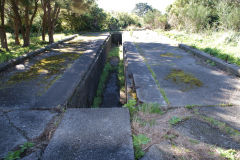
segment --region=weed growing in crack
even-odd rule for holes
[[[6,157],[5,156],[4,160],[14,160],[19,159],[21,158],[21,154],[22,154],[27,150],[34,146],[34,144],[30,142],[28,142],[24,143],[24,144],[20,146],[20,149],[15,151],[9,152],[8,153]]]
[[[129,99],[131,100],[127,100],[129,101],[123,106],[129,109],[130,115],[132,118],[133,116],[137,111],[137,106],[136,108],[137,103],[135,99]]]
[[[157,114],[161,114],[165,113],[163,112],[158,104],[151,104],[143,103],[145,104],[140,104],[142,105],[138,106],[138,110],[144,112],[144,113]]]
[[[141,146],[147,144],[151,141],[150,138],[149,138],[146,136],[142,134],[138,134],[140,135],[133,135],[133,142],[135,153],[135,159],[140,159],[145,153],[141,148]]]
[[[183,120],[181,118],[174,116],[169,120],[169,122],[171,125],[175,125],[181,122]]]

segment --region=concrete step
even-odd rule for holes
[[[103,160],[134,160],[134,152],[132,142],[130,122],[130,118],[128,109],[124,108],[101,108],[97,109],[91,108],[85,108],[83,109],[68,109],[65,114],[61,123],[55,133],[49,144],[44,152],[42,159],[45,160],[50,160],[54,159],[63,160]]]

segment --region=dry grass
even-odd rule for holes
[[[170,157],[166,159],[202,160],[214,159],[222,160],[231,159],[231,155],[234,160],[240,159],[240,151],[236,151],[233,156],[228,150],[211,145],[205,143],[188,137],[180,133],[171,125],[170,125],[169,121],[174,115],[180,118],[184,121],[191,117],[197,117],[191,110],[184,108],[178,108],[166,111],[164,115],[156,114],[151,114],[140,112],[140,111],[135,114],[132,121],[132,127],[133,133],[137,135],[142,133],[152,140],[147,144],[142,146],[142,150],[147,151],[152,145],[156,144],[160,150],[166,152]],[[151,125],[149,122],[154,121],[155,123]]]

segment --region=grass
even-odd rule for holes
[[[6,157],[5,156],[4,160],[13,160],[20,159],[22,154],[27,150],[34,146],[34,144],[30,142],[28,142],[24,143],[24,144],[20,146],[20,149],[15,151],[9,152],[8,153]]]
[[[14,38],[12,34],[8,33],[7,36],[9,48],[10,51],[7,51],[3,50],[3,52],[0,52],[0,63],[2,63],[14,58],[16,58],[24,54],[35,50],[43,47],[47,45],[48,45],[48,43],[41,40],[41,36],[35,33],[32,33],[30,37],[31,42],[30,46],[26,47],[19,46],[15,45],[14,40]],[[54,34],[54,37],[55,41],[58,41],[64,38],[69,34],[67,33],[56,33],[58,34]],[[23,44],[23,41],[20,37],[20,43]],[[46,41],[48,38],[48,36],[46,36]]]
[[[219,58],[229,63],[232,63],[240,66],[240,34],[237,32],[227,31],[229,32],[216,32],[196,33],[189,33],[182,31],[178,31],[174,30],[170,31],[165,31],[157,30],[158,33],[164,35],[168,37],[176,40],[181,43],[183,43],[198,49],[207,53],[211,55]]]
[[[236,155],[237,157],[237,151],[232,149],[227,150],[220,148],[218,148],[217,151],[220,155],[222,157],[228,160],[237,160]]]
[[[175,125],[181,122],[183,120],[181,118],[174,116],[169,120],[169,122],[171,125]]]
[[[92,107],[95,108],[99,107],[101,105],[102,101],[102,97],[106,82],[108,77],[110,73],[113,69],[113,68],[109,62],[104,66],[103,72],[102,72],[98,86],[97,93],[94,99]]]
[[[119,82],[120,89],[124,91],[125,82],[124,73],[123,56],[122,47],[120,46],[116,47],[113,47],[108,54],[107,61],[107,62],[105,65],[102,73],[100,79],[98,86],[97,93],[94,99],[92,107],[95,108],[99,107],[101,105],[102,101],[102,97],[103,93],[108,77],[111,72],[117,69]],[[117,68],[116,68],[109,63],[111,62],[109,62],[112,57],[119,57],[120,60],[118,65]]]
[[[133,135],[133,142],[135,153],[135,159],[140,159],[145,153],[141,148],[142,145],[148,144],[151,140],[146,136],[142,134],[138,134],[140,135]]]

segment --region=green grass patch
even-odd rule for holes
[[[8,152],[7,156],[3,159],[5,160],[13,160],[20,159],[22,154],[27,150],[33,147],[34,145],[34,144],[30,142],[28,142],[24,143],[23,145],[21,145],[19,150]]]
[[[30,37],[31,41],[31,42],[30,46],[26,47],[19,46],[14,44],[14,39],[13,35],[9,34],[7,34],[9,49],[11,51],[7,51],[3,50],[3,52],[0,52],[0,63],[2,63],[8,61],[8,60],[16,58],[24,54],[35,50],[43,47],[47,45],[48,45],[48,43],[41,40],[41,36],[35,33],[32,33]],[[69,33],[58,33],[54,35],[55,41],[61,40],[61,39],[65,38],[68,34]],[[20,41],[22,45],[23,43],[23,41],[21,37],[20,36]],[[46,36],[46,39],[48,39],[48,36]]]
[[[137,160],[141,158],[145,153],[142,149],[141,146],[147,144],[151,141],[150,138],[149,138],[146,136],[142,134],[138,134],[140,135],[133,135],[133,142],[135,153],[135,159],[137,159]]]
[[[169,120],[169,122],[171,125],[175,125],[181,122],[183,120],[181,118],[174,116]]]
[[[240,157],[237,158],[237,151],[232,149],[227,150],[220,148],[218,148],[217,151],[220,155],[222,157],[227,159],[228,160],[236,160]]]
[[[102,73],[100,79],[98,86],[97,93],[93,101],[93,103],[92,107],[95,108],[99,107],[100,106],[102,102],[102,98],[105,86],[109,75],[112,71],[117,70],[118,74],[119,84],[121,90],[124,90],[125,83],[124,72],[123,57],[122,46],[117,46],[119,47],[113,47],[108,54],[107,58],[107,62],[105,65]],[[109,62],[112,57],[118,57],[119,59],[120,60],[118,65],[117,68],[111,65],[110,62]]]
[[[239,42],[240,37],[239,32],[220,32],[202,33],[189,33],[181,31],[171,30],[173,31],[162,31],[158,30],[157,32],[164,35],[168,37],[176,40],[181,43],[183,43],[205,52],[211,55],[219,58],[229,63],[232,63],[240,66],[240,40]]]
[[[105,65],[102,73],[100,79],[98,86],[97,93],[94,99],[92,107],[95,108],[99,107],[101,105],[102,101],[102,97],[106,82],[108,77],[110,73],[113,69],[113,68],[109,62],[107,62],[106,65]]]
[[[138,106],[138,111],[140,111],[144,113],[157,114],[163,115],[162,114],[164,113],[159,105],[160,104],[149,104],[145,103]]]

